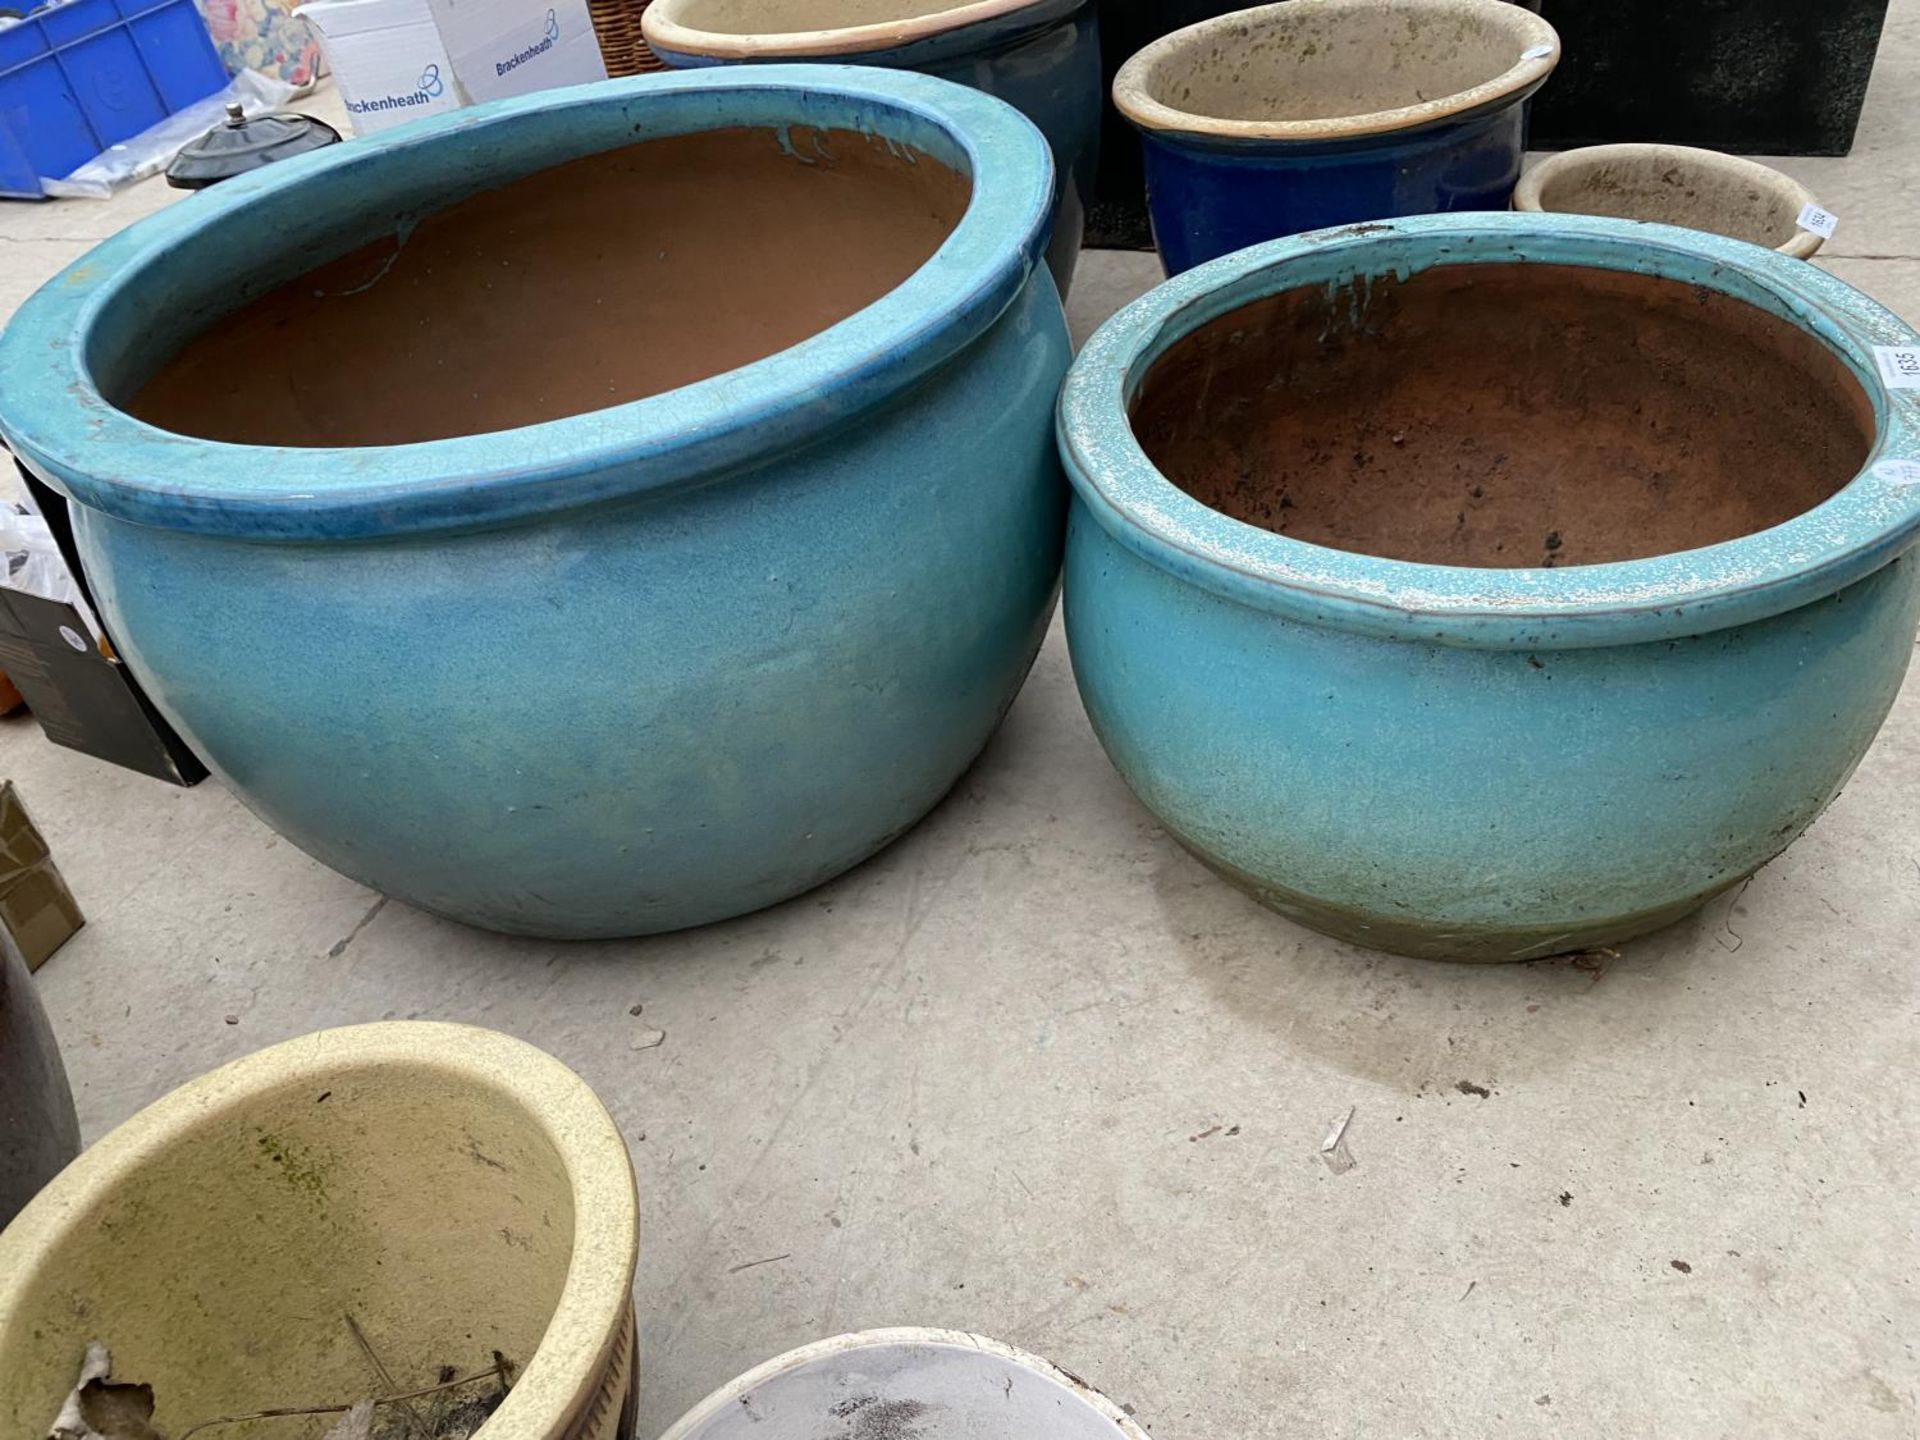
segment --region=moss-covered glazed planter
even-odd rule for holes
[[[1265,240],[1326,226],[1432,212],[1507,208],[1525,150],[1525,103],[1547,80],[1559,58],[1558,37],[1542,18],[1504,0],[1287,0],[1201,22],[1155,41],[1121,68],[1113,84],[1114,105],[1140,130],[1153,235],[1169,275]]]
[[[931,1440],[1144,1440],[1147,1435],[1121,1408],[1076,1377],[1046,1361],[982,1336],[948,1330],[900,1328],[844,1335],[809,1345],[772,1360],[715,1392],[667,1430],[660,1440]]]
[[[1615,942],[1677,919],[1777,855],[1834,798],[1873,738],[1906,674],[1920,602],[1912,545],[1920,522],[1920,391],[1884,384],[1875,347],[1913,346],[1913,329],[1840,281],[1779,253],[1688,230],[1607,219],[1511,214],[1413,219],[1320,232],[1247,250],[1168,282],[1110,320],[1078,358],[1063,393],[1059,431],[1075,493],[1067,567],[1067,628],[1080,689],[1100,739],[1141,800],[1207,863],[1278,911],[1359,945],[1455,960],[1521,960]]]
[[[96,1339],[110,1347],[114,1380],[152,1386],[157,1426],[174,1437],[212,1418],[412,1392],[509,1361],[512,1388],[476,1433],[477,1440],[628,1440],[638,1392],[631,1288],[638,1251],[637,1200],[625,1141],[591,1090],[559,1062],[519,1040],[469,1026],[394,1022],[323,1032],[269,1048],[203,1076],[135,1115],[68,1166],[0,1237],[0,1433],[44,1436]],[[210,1434],[318,1436],[339,1416],[221,1427]],[[498,1393],[492,1378],[416,1404],[416,1418]]]
[[[1043,132],[1056,157],[1058,190],[1055,220],[1048,251],[1049,264],[1062,294],[1070,288],[1096,178],[1103,102],[1097,12],[1094,0],[651,0],[643,20],[647,41],[656,54],[673,67],[697,67],[748,62],[815,60],[915,70],[983,90],[1021,109]]]
[[[913,825],[989,740],[1036,654],[1055,594],[1066,504],[1050,424],[1069,345],[1057,292],[1040,259],[1054,190],[1047,146],[1032,125],[996,98],[912,72],[770,66],[663,75],[558,91],[461,112],[271,167],[130,227],[39,291],[0,339],[0,429],[23,461],[70,496],[89,574],[123,652],[162,711],[262,818],[326,863],[396,898],[485,927],[559,937],[633,935],[710,921],[782,900],[846,869]]]

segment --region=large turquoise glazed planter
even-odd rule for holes
[[[1095,0],[652,0],[644,15],[646,39],[657,55],[675,68],[771,61],[820,60],[921,71],[982,90],[1012,103],[1039,126],[1057,157],[1058,204],[1047,259],[1063,295],[1069,289],[1082,242],[1086,209],[1093,196],[1104,100]]]
[[[1116,316],[1087,344],[1064,386],[1058,428],[1074,496],[1064,603],[1075,674],[1099,739],[1140,799],[1202,860],[1281,914],[1362,946],[1451,960],[1523,960],[1617,942],[1680,918],[1776,856],[1833,800],[1872,740],[1905,676],[1920,608],[1912,546],[1920,520],[1920,391],[1889,383],[1913,329],[1833,276],[1757,246],[1669,227],[1577,216],[1419,217],[1314,233],[1244,251],[1170,281]]]
[[[916,823],[978,755],[1022,684],[1054,604],[1067,498],[1051,436],[1051,408],[1069,353],[1060,301],[1041,258],[1054,184],[1045,141],[1014,109],[981,93],[908,72],[808,66],[658,76],[547,93],[441,117],[272,167],[149,218],[102,245],[28,301],[0,342],[0,428],[17,454],[73,500],[80,546],[110,626],[156,703],[260,817],[325,863],[391,896],[483,927],[553,937],[621,936],[692,926],[781,901],[846,870]],[[302,391],[288,421],[363,438],[458,412],[478,431],[415,443],[239,444],[166,431],[128,411],[210,320],[271,292],[311,335],[347,297],[386,297],[402,324],[342,356],[329,386],[384,364],[394,393]],[[665,366],[738,330],[742,364],[622,403],[495,431],[570,366]],[[922,237],[953,192],[961,198],[905,278],[849,315],[806,308],[872,285],[855,203]],[[457,294],[433,289],[482,224],[492,245]],[[782,297],[796,298],[805,339],[759,354]],[[718,270],[649,279],[656,246]],[[366,276],[352,286],[323,266],[372,242]],[[602,303],[613,320],[593,332],[549,334]],[[538,382],[492,391],[493,372],[522,362]],[[209,372],[222,403],[249,378],[232,365]],[[458,203],[480,208],[448,237],[433,216]],[[508,182],[536,186],[541,203],[517,208]],[[573,250],[516,251],[561,233]]]

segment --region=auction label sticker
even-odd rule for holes
[[[1909,344],[1904,346],[1874,346],[1874,352],[1876,363],[1884,383],[1891,389],[1904,390],[1920,390],[1920,344]]]
[[[1920,461],[1904,460],[1881,461],[1873,467],[1873,474],[1886,483],[1899,487],[1920,486]]]
[[[1839,220],[1837,216],[1810,202],[1801,211],[1797,219],[1797,224],[1799,228],[1827,239],[1833,238],[1838,226]]]

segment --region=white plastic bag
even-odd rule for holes
[[[45,520],[37,514],[16,512],[12,507],[0,505],[0,587],[74,606],[97,641],[103,632],[70,572]]]

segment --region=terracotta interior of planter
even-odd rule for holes
[[[1592,215],[1674,224],[1738,238],[1773,249],[1795,238],[1800,205],[1779,188],[1764,186],[1736,170],[1716,171],[1654,156],[1628,160],[1563,158],[1541,186],[1537,202],[1543,211]]]
[[[1781,523],[1829,498],[1859,471],[1875,431],[1868,397],[1837,356],[1795,326],[1722,293],[1674,281],[1584,267],[1509,264],[1441,266],[1414,276],[1289,290],[1233,311],[1180,339],[1143,377],[1131,416],[1141,446],[1164,475],[1201,502],[1233,518],[1313,544],[1397,560],[1496,568],[1578,565],[1635,559],[1728,541]]]
[[[211,326],[156,371],[126,405],[135,416],[177,433],[239,443],[308,446],[393,445],[509,429],[630,402],[734,369],[803,341],[874,302],[922,266],[956,226],[969,201],[970,183],[953,169],[865,134],[792,128],[789,132],[739,128],[661,139],[569,162],[465,200],[281,286]]]
[[[434,1067],[365,1066],[316,1085],[294,1082],[225,1111],[215,1105],[182,1142],[132,1171],[37,1262],[22,1309],[0,1322],[0,1434],[44,1436],[75,1378],[88,1341],[99,1339],[112,1351],[115,1379],[152,1385],[160,1428],[173,1437],[202,1420],[280,1407],[335,1403],[389,1392],[345,1322],[351,1313],[399,1388],[435,1385],[445,1365],[465,1374],[489,1367],[495,1348],[521,1368],[532,1360],[558,1304],[573,1250],[575,1219],[571,1186],[558,1154],[529,1114],[509,1097],[451,1080]],[[316,1440],[338,1416],[221,1426],[208,1440]]]
[[[1393,0],[1375,7],[1285,7],[1254,20],[1230,21],[1193,32],[1150,71],[1146,88],[1162,104],[1185,113],[1232,121],[1306,121],[1366,115],[1440,100],[1494,80],[1515,66],[1529,42],[1531,15],[1516,7],[1511,17],[1499,13],[1505,6],[1471,9],[1432,5],[1425,0]]]
[[[842,29],[926,18],[960,8],[973,0],[682,0],[671,8],[671,19],[690,29],[733,35],[781,34]]]

